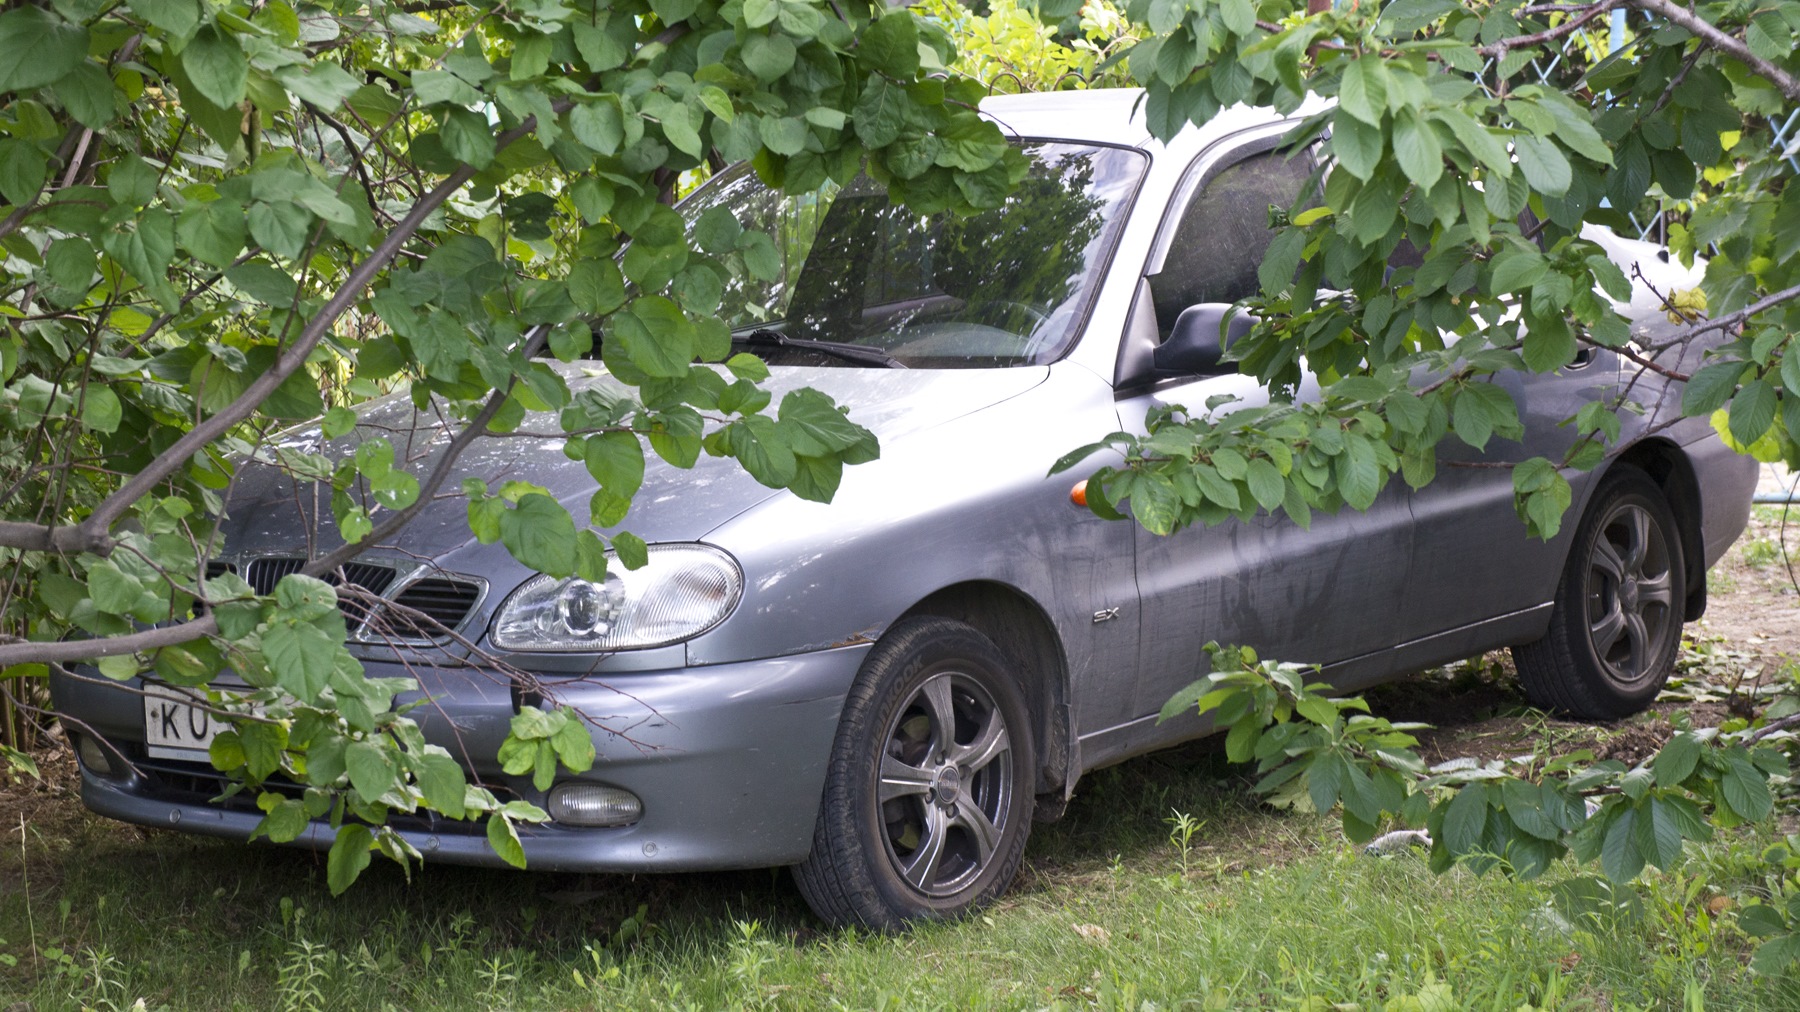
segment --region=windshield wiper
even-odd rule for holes
[[[908,368],[906,364],[885,352],[875,348],[847,343],[805,338],[791,337],[774,330],[760,328],[744,334],[733,334],[732,342],[752,346],[769,346],[794,348],[815,351],[847,360],[903,369]]]

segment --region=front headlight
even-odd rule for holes
[[[647,565],[637,570],[624,570],[611,555],[604,583],[539,576],[528,581],[508,598],[494,619],[491,640],[501,650],[579,652],[639,649],[675,644],[704,632],[726,618],[741,596],[744,580],[733,558],[715,547],[697,544],[649,545]]]

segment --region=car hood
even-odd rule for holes
[[[995,369],[921,370],[775,366],[765,384],[777,403],[786,391],[810,386],[828,394],[848,410],[850,418],[874,432],[884,446],[1019,394],[1045,381],[1048,366]],[[263,460],[244,463],[226,496],[226,552],[231,555],[317,554],[342,544],[332,517],[329,488],[297,479]],[[651,542],[697,539],[744,510],[782,492],[758,484],[733,459],[702,456],[692,469],[675,468],[647,451],[646,479],[621,527]],[[433,472],[455,429],[440,412],[417,410],[404,391],[361,405],[357,430],[339,439],[326,440],[317,422],[278,435],[265,458],[280,450],[322,453],[334,460],[349,457],[361,441],[385,436],[395,447],[397,463],[422,479]],[[587,516],[587,500],[597,486],[582,464],[565,456],[562,439],[490,434],[474,441],[455,463],[439,494],[456,490],[471,476],[492,484],[519,479],[546,487],[580,520]],[[428,504],[389,547],[411,556],[438,558],[471,542],[464,498],[453,494]],[[608,386],[625,389],[596,363],[554,364],[574,391]],[[520,432],[559,432],[555,414],[534,412],[518,427]],[[372,519],[378,525],[389,512],[376,507]]]

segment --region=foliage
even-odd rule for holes
[[[334,576],[363,547],[385,542],[438,494],[458,454],[481,432],[536,432],[586,461],[600,486],[580,520],[528,484],[465,486],[473,532],[541,572],[598,579],[608,564],[641,565],[644,543],[621,527],[649,452],[682,467],[703,453],[738,457],[759,481],[828,499],[844,464],[876,456],[875,439],[821,395],[748,396],[767,369],[734,349],[714,313],[729,278],[768,272],[768,237],[722,222],[691,238],[667,204],[682,173],[747,158],[773,183],[802,191],[867,170],[916,207],[965,211],[999,204],[1024,163],[972,106],[985,91],[971,80],[930,78],[954,57],[943,29],[881,5],[780,0],[533,0],[514,4],[149,0],[119,4],[16,3],[0,15],[0,509],[0,552],[6,564],[0,666],[8,679],[90,659],[111,679],[149,672],[238,724],[213,745],[214,764],[240,778],[266,814],[258,832],[289,840],[321,816],[340,828],[329,865],[334,890],[355,879],[375,851],[400,860],[416,856],[385,824],[395,811],[489,818],[489,838],[501,856],[522,861],[513,822],[545,817],[532,804],[500,801],[441,749],[426,746],[405,702],[412,681],[368,679],[344,642],[355,589]],[[225,496],[248,461],[322,484],[340,538],[262,597],[237,573],[211,571]],[[527,700],[503,763],[539,778],[592,760],[566,729],[588,726],[522,673],[506,671]],[[572,362],[592,352],[591,321],[605,331],[604,367],[636,389],[603,397],[536,355]],[[388,392],[400,428],[362,424],[347,404]],[[443,422],[461,431],[443,451],[419,459],[405,448]],[[306,786],[303,798],[263,789],[277,774]],[[222,691],[211,679],[227,666],[249,685]],[[322,415],[321,429],[281,435],[285,425]]]
[[[1769,779],[1787,777],[1795,735],[1787,729],[1800,711],[1800,694],[1778,696],[1755,725],[1738,718],[1720,727],[1697,729],[1678,718],[1676,732],[1655,755],[1631,767],[1615,759],[1596,761],[1590,751],[1532,759],[1521,769],[1508,762],[1453,761],[1428,769],[1413,747],[1419,724],[1396,724],[1372,715],[1361,697],[1331,698],[1329,685],[1305,680],[1318,669],[1260,658],[1250,648],[1207,645],[1213,671],[1170,699],[1161,713],[1164,719],[1196,709],[1225,731],[1225,753],[1232,762],[1256,764],[1256,791],[1274,806],[1340,814],[1344,832],[1353,842],[1368,842],[1388,823],[1430,833],[1430,867],[1439,873],[1459,864],[1479,874],[1496,868],[1526,880],[1542,875],[1567,854],[1582,864],[1597,863],[1613,889],[1625,887],[1649,867],[1671,872],[1684,858],[1686,843],[1712,840],[1715,830],[1768,820],[1775,808]],[[1757,969],[1774,973],[1800,957],[1799,859],[1782,846],[1764,857],[1774,869],[1773,902],[1746,907],[1738,921],[1748,934],[1769,938],[1756,950]]]
[[[1107,516],[1125,502],[1154,531],[1279,509],[1304,525],[1310,511],[1367,507],[1396,474],[1416,489],[1433,479],[1444,440],[1478,449],[1522,436],[1517,402],[1495,379],[1511,371],[1549,372],[1569,364],[1585,345],[1620,350],[1631,366],[1687,380],[1682,411],[1703,417],[1719,410],[1731,442],[1766,457],[1800,458],[1788,421],[1800,422],[1800,357],[1786,353],[1800,313],[1800,195],[1772,133],[1800,95],[1790,37],[1800,22],[1800,4],[1704,4],[1689,10],[1663,0],[1605,0],[1589,4],[1456,4],[1446,0],[1344,5],[1309,15],[1293,2],[1134,0],[1126,14],[1154,33],[1129,51],[1131,75],[1148,90],[1143,113],[1159,138],[1239,102],[1307,113],[1287,139],[1295,150],[1317,142],[1327,161],[1317,208],[1270,210],[1279,231],[1260,266],[1261,292],[1246,304],[1260,321],[1227,354],[1277,395],[1269,408],[1214,417],[1221,404],[1157,414],[1143,436],[1121,433],[1064,461],[1070,467],[1104,444],[1123,451],[1124,464],[1098,470],[1088,500]],[[1692,217],[1674,234],[1683,257],[1710,252],[1700,293],[1662,292],[1671,325],[1622,311],[1631,282],[1581,230],[1589,223],[1629,227],[1628,213],[1654,197],[1693,201]],[[1594,468],[1619,448],[1621,413],[1640,411],[1627,386],[1620,403],[1596,404],[1570,419],[1566,453],[1513,462],[1513,484],[1520,515],[1537,536],[1554,536],[1572,499],[1567,473]],[[1615,8],[1636,18],[1615,51],[1583,44],[1577,34]],[[1291,401],[1304,376],[1321,386],[1316,402]],[[1070,14],[1076,0],[1046,3],[1047,20]],[[1682,351],[1722,341],[1710,363]]]
[[[1044,24],[1035,5],[1014,0],[994,0],[986,5],[986,14],[975,13],[958,0],[923,0],[913,8],[922,15],[945,26],[955,40],[958,56],[951,69],[980,81],[997,93],[1039,92],[1069,88],[1120,86],[1131,83],[1119,57],[1144,35],[1143,30],[1127,21],[1120,10],[1107,0],[1089,0],[1058,25]]]

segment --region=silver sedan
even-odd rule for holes
[[[745,169],[725,171],[681,207],[690,221],[716,207],[777,238],[780,276],[730,289],[722,314],[737,340],[770,361],[772,390],[823,389],[880,437],[881,459],[849,468],[829,506],[763,487],[731,461],[704,457],[685,471],[654,460],[625,526],[651,543],[649,566],[595,584],[542,577],[470,536],[462,502],[435,503],[395,544],[367,551],[341,578],[403,608],[363,605],[349,615],[353,647],[372,676],[417,677],[434,702],[416,712],[429,739],[450,744],[485,784],[544,806],[554,821],[522,833],[531,868],[644,872],[785,865],[825,920],[881,928],[964,911],[1004,890],[1017,870],[1033,816],[1054,817],[1087,771],[1206,732],[1198,718],[1157,723],[1161,704],[1204,671],[1206,640],[1251,644],[1270,657],[1317,662],[1344,691],[1498,647],[1515,646],[1526,691],[1544,705],[1606,719],[1642,709],[1667,677],[1682,626],[1705,607],[1705,572],[1744,527],[1756,471],[1697,419],[1670,424],[1668,401],[1640,381],[1634,397],[1651,406],[1604,469],[1576,477],[1571,521],[1548,543],[1526,538],[1505,469],[1446,467],[1418,494],[1395,482],[1367,511],[1316,517],[1310,531],[1271,515],[1158,537],[1073,503],[1070,477],[1046,475],[1060,455],[1120,429],[1141,431],[1148,411],[1231,393],[1252,404],[1267,393],[1216,362],[1224,307],[1253,292],[1271,205],[1291,206],[1313,165],[1273,151],[1290,122],[1267,110],[1236,109],[1164,146],[1148,137],[1132,91],[993,98],[983,109],[1016,137],[1033,170],[1003,209],[962,219],[899,208],[867,180],[798,197],[767,190]],[[205,759],[206,715],[176,702],[83,681],[57,680],[56,704],[118,749],[81,748],[85,804],[111,818],[245,839],[262,815],[240,799],[210,804],[223,784]],[[233,569],[262,591],[338,540],[322,498],[276,470],[247,468],[233,490],[221,569]],[[507,669],[523,670],[594,720],[598,763],[543,790],[503,774],[495,757],[521,695]],[[1622,359],[1602,350],[1555,374],[1508,379],[1526,427],[1525,442],[1492,441],[1483,460],[1558,457],[1571,435],[1556,423],[1621,384]],[[463,456],[458,477],[530,479],[581,511],[595,484],[554,442],[487,438]],[[499,865],[479,826],[423,818],[397,824],[427,859]],[[401,396],[366,407],[362,432],[412,432],[411,460],[443,442],[443,431]],[[1669,288],[1696,282],[1649,245],[1596,235],[1618,261]],[[576,390],[617,389],[599,362],[563,368]],[[297,842],[328,847],[333,831],[319,822]],[[1633,312],[1653,321],[1655,305],[1645,290]],[[1446,461],[1478,457],[1449,440]]]

